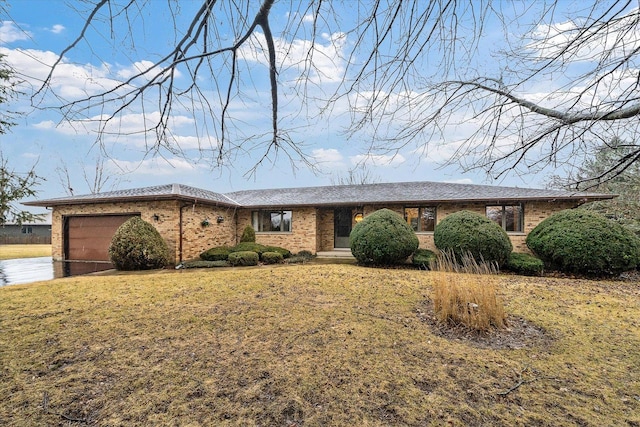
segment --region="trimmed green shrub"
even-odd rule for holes
[[[291,264],[300,263],[305,263],[314,258],[315,256],[312,252],[305,250],[303,250],[294,255],[289,258],[286,259],[286,262]]]
[[[253,227],[249,225],[244,228],[242,235],[240,239],[240,243],[248,242],[255,243],[255,231]]]
[[[591,274],[598,275],[613,275],[636,268],[640,263],[640,241],[634,233],[615,222],[595,213],[580,209],[560,211],[544,220],[530,232],[526,240],[528,246],[549,268],[569,273]]]
[[[230,265],[228,261],[224,260],[207,261],[201,260],[197,260],[193,261],[187,261],[182,263],[182,267],[186,269],[193,268],[204,268],[225,267],[229,267]]]
[[[296,256],[299,257],[310,259],[314,258],[316,256],[310,251],[306,250],[302,250],[297,253]]]
[[[521,275],[530,276],[541,276],[544,270],[544,262],[540,259],[526,253],[511,253],[505,267],[508,270]]]
[[[252,242],[242,242],[231,248],[231,252],[251,251],[256,253],[260,256],[263,252],[267,251],[267,246],[260,244]]]
[[[119,227],[113,237],[110,245],[108,251],[111,261],[118,270],[141,270],[161,268],[166,266],[171,262],[170,253],[167,244],[153,225],[136,216],[129,219]]]
[[[275,246],[268,246],[265,248],[265,252],[276,252],[281,254],[285,259],[291,257],[292,253],[288,250],[284,248]]]
[[[457,261],[461,262],[465,255],[470,254],[477,263],[495,263],[499,266],[504,265],[513,249],[512,244],[507,234],[498,224],[479,214],[468,211],[460,211],[446,216],[434,229],[434,243],[440,251],[453,253]]]
[[[219,246],[208,249],[200,254],[200,258],[205,261],[218,261],[227,260],[228,256],[231,252],[233,248],[226,246]]]
[[[274,264],[283,262],[284,258],[281,252],[274,252],[268,251],[263,253],[261,258],[263,263],[268,264]]]
[[[351,252],[359,263],[365,264],[388,265],[402,263],[418,248],[419,242],[414,232],[404,219],[396,213],[388,209],[382,209],[372,213],[366,217],[354,227],[350,235]]]
[[[250,251],[239,251],[230,253],[228,259],[229,264],[233,266],[253,266],[257,265],[259,260],[259,256],[256,252]]]
[[[414,253],[412,257],[412,264],[417,267],[426,269],[430,269],[430,265],[432,261],[436,259],[436,255],[433,251],[426,249],[417,249]]]

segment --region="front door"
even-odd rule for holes
[[[339,208],[334,210],[334,248],[350,248],[350,241],[349,237],[352,229],[352,208]]]

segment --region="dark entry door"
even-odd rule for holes
[[[340,208],[334,210],[334,248],[349,248],[350,246],[349,236],[352,228],[352,208]]]

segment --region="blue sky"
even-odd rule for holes
[[[75,194],[88,193],[85,177],[92,179],[97,159],[103,158],[105,171],[114,177],[103,189],[136,187],[176,182],[222,192],[246,189],[330,185],[357,165],[365,162],[370,176],[377,182],[395,182],[424,180],[539,187],[545,184],[545,174],[509,175],[495,183],[480,171],[464,173],[457,167],[440,168],[441,162],[456,150],[455,142],[473,129],[460,125],[451,129],[453,144],[445,145],[423,140],[392,155],[381,150],[371,155],[367,150],[372,136],[368,128],[347,138],[344,131],[350,120],[346,105],[336,104],[331,114],[320,116],[317,102],[301,103],[296,82],[299,74],[295,59],[281,61],[287,67],[279,74],[282,126],[291,129],[291,138],[316,162],[317,171],[312,171],[295,158],[290,159],[285,155],[267,159],[253,174],[246,175],[261,155],[260,147],[237,152],[217,167],[208,148],[218,144],[214,134],[206,132],[207,124],[177,110],[171,121],[173,135],[182,147],[181,156],[164,148],[148,154],[143,136],[130,134],[106,137],[103,154],[95,145],[95,128],[82,122],[64,122],[58,106],[62,99],[73,99],[85,93],[94,93],[97,86],[107,87],[113,79],[129,76],[136,70],[136,63],[156,60],[173,38],[170,16],[157,15],[166,1],[149,1],[133,20],[133,37],[111,41],[107,25],[88,32],[88,43],[82,42],[68,54],[52,82],[57,98],[49,92],[40,99],[40,108],[31,108],[30,97],[55,57],[78,35],[89,7],[85,2],[53,0],[9,0],[8,14],[0,28],[0,51],[26,82],[21,88],[24,93],[10,108],[24,112],[10,134],[0,136],[2,153],[17,171],[26,170],[35,163],[37,173],[47,180],[39,188],[38,198],[66,196],[66,186],[61,181],[60,169],[66,167]],[[258,50],[244,50],[242,99],[233,99],[234,117],[238,119],[230,134],[238,140],[250,135],[268,132],[270,102],[264,58]],[[329,93],[346,65],[344,48],[354,41],[352,34],[342,34],[333,26],[333,33],[318,33],[319,72],[310,75],[310,93],[318,96]],[[495,29],[488,28],[472,67],[496,67],[491,52],[503,47],[505,32],[497,24]],[[131,110],[109,129],[114,133],[136,129],[144,118],[158,113],[151,108],[143,111]],[[279,48],[294,57],[305,44],[304,36],[310,34],[307,20],[300,19],[301,29],[296,38],[280,40]],[[289,1],[276,5],[271,15],[272,29],[277,37],[287,22]],[[355,13],[350,2],[335,6],[341,19],[336,25],[352,26]],[[554,87],[543,79],[530,83],[536,99],[543,99]],[[562,10],[570,10],[575,2],[562,2],[556,18],[562,23]],[[185,16],[199,1],[180,1]],[[430,73],[429,63],[436,64],[438,58],[426,57],[423,66],[426,74]],[[112,29],[117,34],[126,34],[121,22]],[[521,30],[515,27],[505,31],[516,38]],[[209,87],[207,94],[215,101],[219,96]],[[414,148],[427,143],[428,151]],[[95,108],[86,114],[98,114]]]

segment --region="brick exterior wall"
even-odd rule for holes
[[[508,233],[515,252],[530,252],[526,245],[526,235],[543,220],[557,211],[576,207],[579,203],[568,201],[554,202],[538,201],[524,203],[524,231],[519,233],[512,232]],[[320,209],[319,219],[320,237],[320,251],[333,251],[333,209]],[[440,221],[450,214],[462,210],[475,212],[484,216],[486,212],[486,203],[465,203],[459,204],[449,203],[437,205],[436,222]],[[404,216],[404,205],[366,205],[353,211],[363,211],[365,216],[379,209],[386,208]],[[421,232],[417,234],[420,244],[420,248],[436,250],[433,238],[433,232]]]
[[[196,258],[203,251],[214,246],[233,245],[239,242],[242,232],[247,225],[251,225],[251,209],[238,209],[186,203],[179,201],[139,201],[116,203],[86,204],[54,207],[52,217],[52,254],[55,261],[63,260],[63,220],[65,216],[132,213],[140,215],[142,219],[152,224],[166,241],[176,262]],[[330,251],[334,249],[334,208],[319,208],[307,207],[292,209],[292,231],[284,233],[256,233],[256,241],[261,244],[285,247],[295,253],[305,249],[314,253],[321,251]],[[545,218],[557,211],[575,207],[577,202],[526,202],[524,206],[524,231],[520,233],[508,233],[516,252],[528,252],[525,242],[526,235]],[[437,221],[444,219],[447,215],[460,210],[469,210],[485,215],[485,203],[468,203],[466,204],[441,204],[437,206]],[[353,207],[352,212],[352,219],[356,212],[362,212],[366,215],[384,207],[404,215],[404,205],[368,205],[363,207]],[[434,249],[433,233],[417,233],[421,248]],[[200,225],[205,218],[209,220],[210,226]],[[182,230],[182,253],[180,253],[180,234]],[[153,219],[154,214],[160,217],[157,221]],[[182,213],[182,229],[180,225],[180,217]],[[217,221],[218,216],[222,218],[222,222]]]
[[[297,208],[291,209],[292,213],[291,232],[256,232],[256,242],[264,245],[284,247],[294,253],[305,250],[315,253],[319,250],[318,245],[318,209],[310,207],[306,208]],[[252,209],[238,209],[236,236],[238,243],[244,229],[247,225],[251,225],[251,219]],[[285,207],[284,210],[290,210]]]
[[[57,261],[64,260],[63,229],[65,216],[120,214],[126,213],[140,214],[141,218],[154,226],[165,240],[176,263],[180,261],[198,257],[199,253],[214,246],[235,244],[235,210],[204,205],[193,204],[176,201],[141,201],[133,202],[86,204],[54,207],[52,215],[52,258]],[[180,213],[182,209],[182,255],[180,251]],[[210,225],[204,228],[201,223],[205,218],[209,219]],[[218,215],[225,219],[222,223],[217,223]],[[158,215],[159,219],[154,221],[153,215]]]

